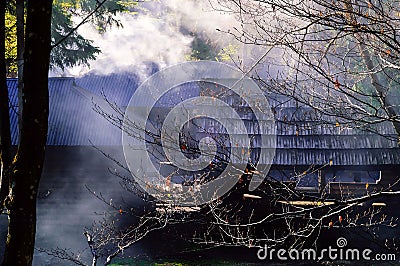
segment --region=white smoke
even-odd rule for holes
[[[102,52],[95,61],[90,62],[91,68],[95,73],[106,74],[129,70],[129,68],[140,65],[142,63],[148,61],[156,62],[160,64],[171,64],[179,62],[188,51],[191,39],[172,29],[171,26],[161,20],[152,17],[148,15],[136,16],[125,14],[120,14],[116,17],[121,21],[124,26],[120,28],[113,28],[100,36],[90,25],[86,25],[78,31],[86,38],[94,40],[94,45],[98,46]],[[81,71],[87,71],[88,69],[76,67]]]
[[[147,62],[153,62],[163,67],[185,61],[191,53],[191,44],[194,37],[188,33],[190,32],[210,42],[213,47],[221,48],[236,41],[228,34],[217,31],[217,29],[228,30],[235,26],[237,22],[233,16],[214,10],[207,0],[198,1],[190,0],[163,0],[144,4],[148,11],[142,11],[135,15],[127,13],[118,14],[116,18],[121,21],[123,27],[119,28],[114,27],[100,35],[92,25],[84,25],[77,30],[83,36],[94,41],[94,45],[99,47],[102,52],[95,60],[90,62],[90,68],[80,66],[69,69],[64,74],[75,76],[82,75],[90,71],[95,73],[104,75],[123,71],[140,72]]]

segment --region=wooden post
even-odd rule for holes
[[[326,187],[326,184],[325,171],[321,170],[318,170],[318,192],[321,196],[321,194]]]

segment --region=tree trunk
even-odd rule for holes
[[[3,265],[31,265],[33,256],[36,228],[36,197],[43,166],[48,126],[48,76],[51,41],[51,22],[52,0],[46,0],[38,1],[30,0],[27,6],[26,34],[25,43],[23,79],[24,86],[23,91],[22,104],[20,139],[16,156],[10,168],[6,173],[11,179],[11,189],[10,196],[6,201],[9,217],[9,226]]]
[[[23,56],[24,50],[24,32],[25,20],[24,16],[25,12],[25,0],[16,0],[16,13],[17,35],[17,66],[18,88],[18,99],[20,103],[22,102],[23,88],[23,66],[24,60]],[[21,115],[23,106],[19,104],[19,112]],[[21,129],[21,120],[19,116],[19,129]]]
[[[389,121],[392,123],[397,134],[398,146],[400,146],[400,128],[399,115],[396,110],[395,106],[397,106],[396,102],[392,102],[394,100],[387,96],[388,87],[386,82],[382,79],[376,71],[371,54],[370,53],[367,46],[365,44],[365,40],[358,32],[354,32],[354,36],[357,42],[359,49],[360,54],[365,65],[369,72],[369,76],[371,79],[371,83],[374,88],[379,100],[381,105],[385,112],[388,117]],[[347,21],[349,25],[359,25],[354,15],[354,10],[352,4],[350,0],[345,0],[345,7],[348,13],[348,17]]]
[[[11,162],[11,139],[10,126],[9,105],[8,90],[6,80],[6,73],[5,50],[5,11],[6,5],[5,1],[1,1],[0,4],[0,162],[1,166],[0,171],[0,208],[3,208],[3,203],[5,199],[8,194],[9,184],[9,179],[4,176],[4,171],[10,166]]]

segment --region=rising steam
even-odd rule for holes
[[[95,45],[99,47],[102,52],[95,61],[90,61],[90,68],[80,66],[67,70],[63,75],[79,76],[90,72],[102,75],[123,72],[134,72],[146,76],[145,66],[149,61],[158,64],[161,68],[187,60],[192,51],[192,43],[195,38],[199,38],[203,41],[209,43],[217,54],[223,47],[236,42],[228,34],[217,31],[217,29],[230,30],[237,22],[233,16],[214,10],[208,1],[180,0],[165,0],[143,4],[146,11],[141,10],[138,14],[123,13],[116,16],[124,26],[119,28],[114,27],[101,35],[96,30],[92,25],[84,25],[79,28],[79,33],[86,38],[93,40]]]

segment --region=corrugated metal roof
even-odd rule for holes
[[[82,77],[76,78],[76,84],[81,87],[86,89],[99,96],[103,94],[112,102],[117,104],[119,106],[127,106],[131,97],[136,89],[139,85],[140,80],[138,76],[131,73],[119,73],[117,74],[112,74],[104,76],[100,75],[92,74],[88,74]]]
[[[18,100],[18,86],[17,79],[13,78],[9,78],[11,79],[7,79],[7,85],[9,89],[9,93],[10,115],[11,138],[11,140],[13,145],[17,144],[18,136],[18,104],[17,106]]]
[[[93,110],[95,100],[92,101],[92,98],[99,102],[100,97],[87,91],[84,95],[81,89],[75,86],[75,82],[74,78],[49,78],[49,102],[50,106],[49,123],[47,145],[66,146],[93,145],[120,145],[121,143],[121,134],[119,130],[108,122]],[[18,137],[18,116],[16,110],[10,110],[12,133],[12,143],[16,146]],[[10,102],[12,106],[17,106],[17,79],[8,79],[8,83],[10,95]]]
[[[388,136],[381,136],[335,125],[334,120],[331,125],[322,125],[303,117],[312,116],[314,112],[305,106],[300,106],[291,100],[286,100],[281,96],[271,99],[277,121],[277,149],[274,163],[280,165],[297,165],[326,164],[331,161],[335,165],[367,165],[400,164],[400,150],[397,146],[392,125],[387,123],[379,126],[379,132]],[[108,105],[101,96],[102,92],[111,101],[120,106],[126,106],[139,84],[139,80],[137,76],[125,73],[106,76],[100,76],[91,74],[80,78],[49,78],[50,107],[48,145],[63,146],[71,146],[104,145],[121,145],[121,132],[93,110],[94,102],[106,110]],[[182,100],[196,96],[201,92],[197,87],[183,86],[175,91],[180,95],[170,98],[175,93],[169,93],[156,104],[157,109],[169,108]],[[17,79],[8,79],[7,83],[10,91],[12,142],[16,145],[18,136],[17,125],[18,121],[17,112]],[[252,118],[247,119],[243,116],[245,124],[252,122]],[[245,112],[248,107],[244,106],[241,110]]]
[[[285,149],[277,148],[275,158],[274,156],[273,164],[290,166],[297,165],[326,165],[330,164],[338,166],[348,165],[353,166],[376,165],[395,165],[400,163],[400,149],[397,148],[387,149],[382,148],[376,149],[363,148],[359,149]]]

